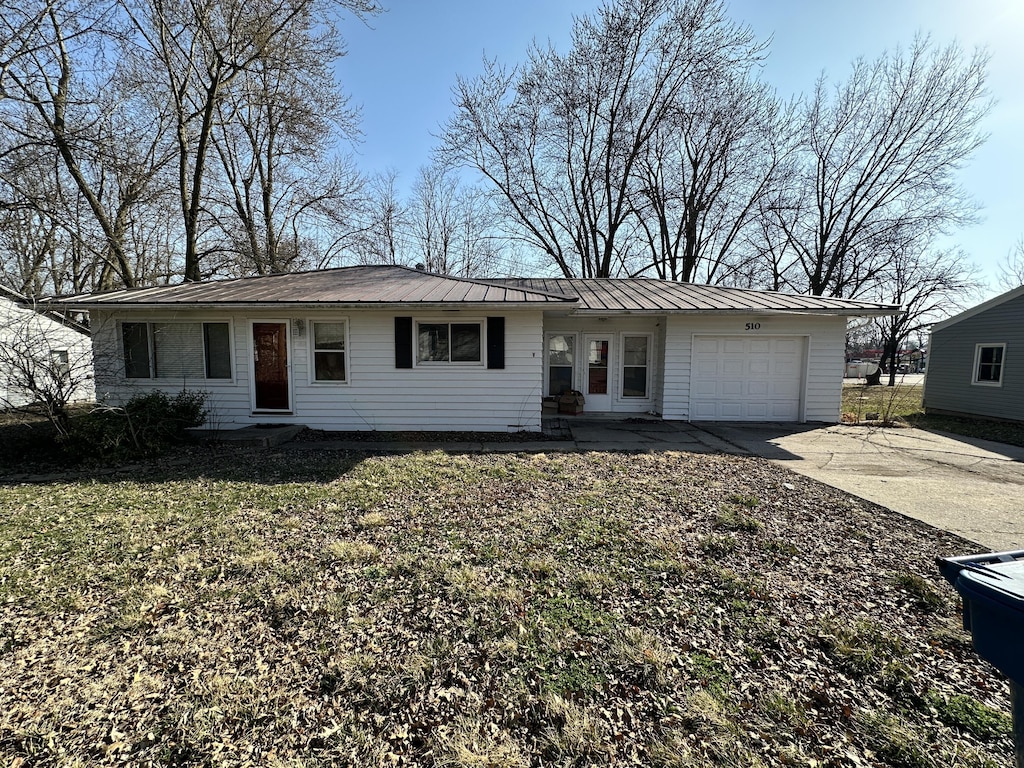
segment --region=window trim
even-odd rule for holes
[[[486,318],[480,317],[446,317],[438,318],[426,316],[414,318],[412,339],[413,353],[413,368],[436,368],[452,367],[461,368],[486,368],[487,362],[486,352],[487,348]],[[420,360],[419,334],[421,325],[447,325],[449,329],[449,360]],[[451,325],[476,325],[479,330],[479,359],[472,361],[454,361],[450,360],[451,343]]]
[[[543,384],[543,390],[546,396],[552,396],[549,391],[551,379],[550,374],[550,345],[551,339],[557,336],[573,338],[573,363],[570,367],[571,371],[571,391],[580,391],[579,377],[580,367],[579,363],[580,349],[580,333],[576,331],[547,331],[544,335],[544,344],[542,353],[544,357]]]
[[[992,387],[1001,388],[1003,385],[1004,372],[1006,363],[1006,342],[1001,343],[976,343],[975,348],[971,385],[976,386]],[[979,370],[981,363],[981,358],[983,349],[993,349],[1000,348],[1001,354],[999,365],[999,376],[998,380],[982,380],[978,378]]]
[[[348,316],[318,316],[316,317],[307,317],[305,324],[307,329],[308,341],[307,349],[308,353],[307,373],[308,385],[316,387],[328,387],[347,386],[351,385],[350,324]],[[345,378],[341,380],[317,380],[316,375],[315,323],[344,323],[344,356]],[[336,350],[323,350],[327,351],[338,351]]]
[[[237,376],[235,354],[234,323],[229,319],[190,319],[153,317],[142,320],[123,319],[118,322],[118,340],[121,359],[120,374],[121,380],[126,383],[139,382],[152,382],[160,384],[168,382],[180,382],[183,377],[177,376],[170,377],[154,375],[156,352],[154,334],[154,324],[198,324],[200,328],[200,336],[202,341],[203,375],[196,377],[184,377],[190,381],[201,381],[209,385],[234,384]],[[206,375],[209,369],[205,327],[209,324],[227,325],[228,333],[228,361],[230,376],[226,378],[211,378]],[[125,324],[134,325],[144,325],[146,329],[148,377],[127,377],[127,362],[124,345],[124,328]]]
[[[619,333],[618,344],[618,371],[619,381],[616,394],[618,402],[625,403],[638,403],[652,401],[654,396],[652,373],[654,366],[654,333],[647,331],[623,331]],[[625,341],[626,337],[642,337],[647,339],[647,359],[645,364],[646,374],[646,394],[642,396],[625,396],[625,360],[626,350]],[[641,367],[639,366],[627,366],[631,367]]]

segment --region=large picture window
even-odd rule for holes
[[[321,382],[343,383],[347,381],[346,338],[346,323],[340,320],[326,322],[312,321],[313,364],[314,381]]]
[[[1006,344],[976,344],[973,384],[992,386],[1001,386]]]
[[[481,323],[417,323],[417,362],[422,363],[482,363],[481,350]]]
[[[181,379],[231,379],[229,323],[224,322],[126,322],[121,325],[126,378]]]

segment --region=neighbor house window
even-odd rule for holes
[[[481,323],[417,323],[417,360],[421,363],[478,363],[482,362]]]
[[[993,386],[1001,386],[1003,366],[1005,354],[1005,344],[976,344],[973,384]]]
[[[52,350],[49,355],[51,363],[54,369],[65,375],[69,373],[70,369],[69,360],[69,352],[66,350]]]
[[[551,335],[548,340],[548,395],[560,395],[573,389],[575,346],[576,339],[574,335]]]
[[[126,378],[195,379],[231,379],[229,324],[225,322],[126,322],[121,325]]]
[[[313,362],[314,382],[347,382],[346,349],[346,325],[344,321],[333,321],[327,322],[313,321],[312,326]]]
[[[622,398],[648,398],[650,336],[635,336],[623,335],[623,361]]]

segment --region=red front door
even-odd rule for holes
[[[256,410],[289,410],[288,376],[287,369],[287,325],[283,323],[253,323],[255,406]]]

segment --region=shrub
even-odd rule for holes
[[[183,390],[173,396],[157,391],[136,395],[121,408],[98,408],[78,418],[72,425],[71,434],[65,444],[65,451],[72,459],[81,460],[90,457],[106,459],[157,455],[172,445],[184,442],[187,438],[186,428],[203,425],[207,415],[205,393]]]

